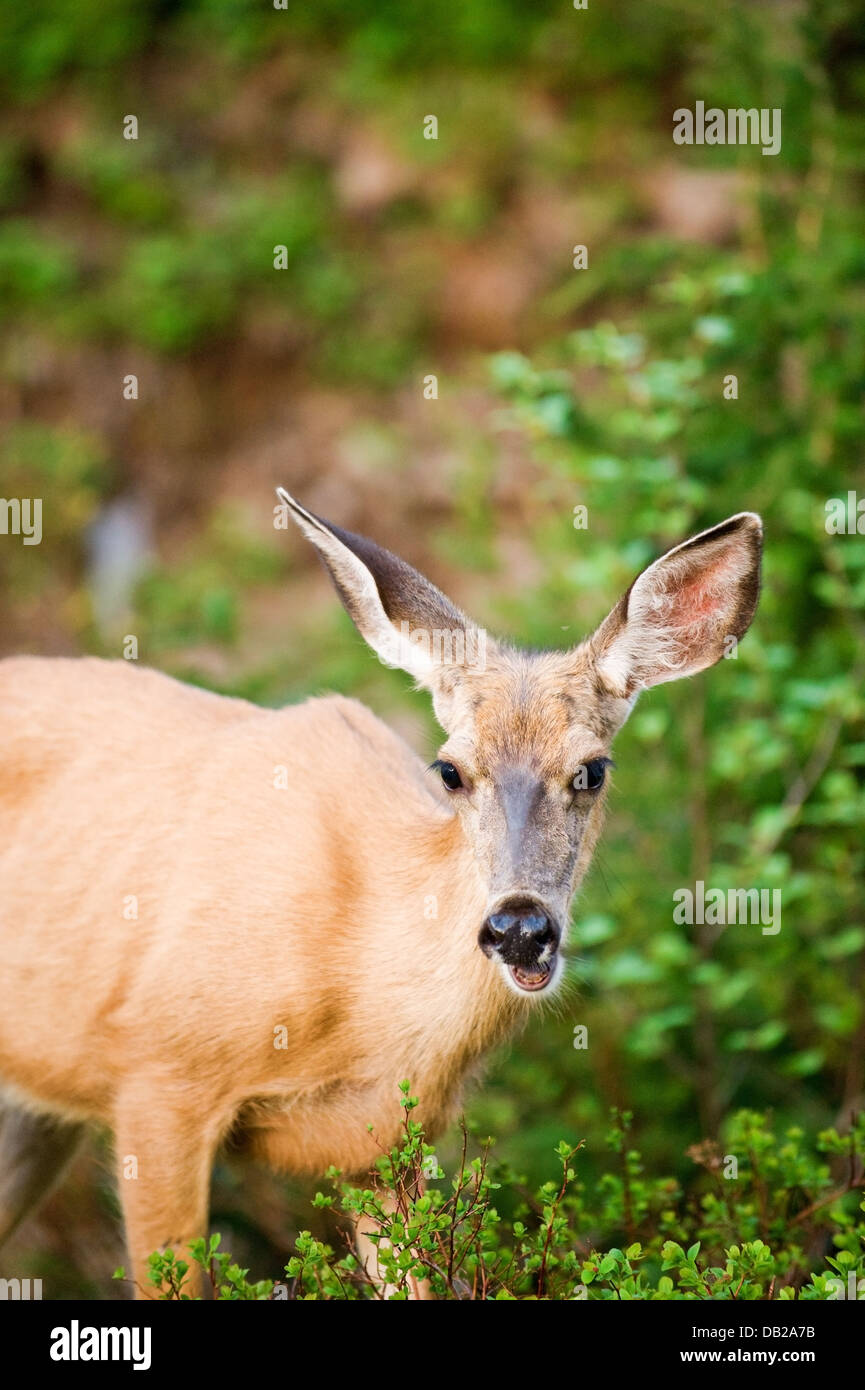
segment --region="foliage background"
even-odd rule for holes
[[[584,1142],[578,1169],[589,1186],[601,1177],[609,1107],[628,1107],[646,1168],[693,1180],[692,1143],[714,1135],[733,1108],[771,1109],[778,1127],[844,1125],[865,1094],[865,915],[863,909],[865,542],[825,533],[825,500],[865,488],[860,445],[865,356],[865,241],[862,224],[865,40],[855,0],[706,5],[696,0],[625,1],[580,12],[550,0],[356,7],[339,0],[275,10],[252,0],[33,0],[0,20],[0,295],[3,369],[0,495],[45,497],[43,545],[0,544],[1,650],[118,655],[123,632],[138,634],[143,661],[223,691],[277,704],[328,688],[359,695],[429,755],[437,737],[425,700],[365,652],[300,538],[272,530],[273,485],[283,482],[313,508],[400,550],[489,627],[541,646],[574,641],[603,616],[640,566],[683,535],[746,507],[763,513],[767,536],[764,596],[736,662],[645,696],[620,737],[607,834],[575,912],[576,1002],[542,1019],[496,1061],[468,1104],[469,1125],[532,1184],[550,1176],[557,1141]],[[106,1272],[121,1260],[108,1148],[97,1139],[3,1262],[48,1279],[57,1295],[116,1296]],[[215,1176],[213,1227],[257,1275],[278,1271],[299,1227],[327,1232],[327,1212],[309,1213],[313,1188],[224,1162]],[[694,882],[783,889],[782,931],[675,927],[671,894]],[[695,103],[782,108],[783,150],[672,145],[672,111]],[[457,1159],[455,1134],[436,1150],[446,1173]],[[140,400],[122,399],[124,374],[139,376]],[[139,116],[139,141],[121,139],[125,114]],[[571,268],[575,244],[589,246],[589,270]],[[575,1024],[588,1025],[589,1050],[573,1049]],[[739,400],[721,396],[728,372],[739,376]],[[438,116],[439,140],[422,139],[426,114]],[[289,269],[273,271],[276,243],[288,246]],[[423,399],[426,374],[438,375],[439,400]],[[588,506],[588,530],[572,526],[576,505]]]

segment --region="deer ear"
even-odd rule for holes
[[[276,493],[305,536],[314,544],[351,619],[368,644],[385,664],[403,669],[428,688],[439,684],[444,668],[483,662],[486,650],[486,634],[479,629],[426,578],[395,555],[366,538],[347,531],[307,511],[281,487]]]
[[[623,698],[632,698],[643,688],[693,674],[712,665],[732,649],[730,639],[739,640],[749,628],[759,597],[763,523],[758,515],[744,511],[672,549],[641,573],[589,642],[598,675],[610,691]]]

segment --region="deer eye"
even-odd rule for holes
[[[597,792],[603,786],[609,761],[605,758],[599,758],[588,761],[580,767],[574,777],[572,783],[575,790],[586,790],[590,792]]]
[[[463,787],[463,783],[458,770],[452,763],[446,761],[438,760],[432,765],[439,771],[443,783],[448,790],[455,791]]]

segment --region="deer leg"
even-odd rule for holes
[[[0,1246],[58,1182],[64,1169],[79,1145],[85,1130],[84,1124],[64,1122],[49,1116],[36,1114],[5,1102],[0,1108]]]
[[[360,1263],[385,1300],[389,1299],[396,1290],[396,1286],[388,1282],[379,1264],[379,1248],[389,1245],[387,1240],[376,1241],[369,1237],[381,1229],[379,1222],[373,1216],[361,1215],[355,1219],[355,1243]],[[409,1299],[424,1301],[433,1299],[428,1280],[410,1274],[407,1281]],[[385,1210],[393,1214],[397,1211],[396,1203],[390,1194],[381,1194],[380,1199]]]
[[[207,1235],[210,1179],[219,1134],[208,1134],[200,1112],[186,1099],[182,1104],[177,1097],[166,1098],[165,1086],[139,1087],[133,1097],[120,1096],[115,1127],[118,1180],[133,1281],[138,1299],[157,1298],[158,1291],[148,1278],[150,1254],[169,1248],[191,1265],[182,1291],[193,1298],[203,1294],[201,1273],[188,1254],[190,1241]]]

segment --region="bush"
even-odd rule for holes
[[[444,1300],[824,1300],[848,1298],[851,1281],[865,1278],[865,1203],[862,1199],[865,1113],[852,1118],[848,1134],[826,1129],[809,1145],[801,1128],[791,1128],[778,1138],[767,1115],[741,1110],[729,1121],[722,1148],[709,1141],[689,1150],[696,1177],[685,1191],[674,1177],[647,1178],[639,1152],[629,1146],[630,1113],[613,1110],[607,1139],[612,1165],[591,1188],[579,1177],[581,1143],[560,1142],[556,1151],[560,1172],[532,1194],[512,1172],[491,1163],[492,1139],[470,1160],[465,1126],[460,1165],[448,1188],[423,1184],[444,1179],[433,1149],[411,1113],[418,1103],[402,1082],[403,1132],[401,1144],[379,1158],[377,1186],[358,1188],[330,1170],[332,1196],[319,1192],[313,1205],[374,1222],[379,1265],[389,1288],[379,1289],[358,1262],[346,1222],[347,1254],[303,1231],[285,1270],[287,1282],[249,1281],[248,1271],[233,1263],[217,1235],[194,1242],[191,1255],[220,1300],[332,1300],[411,1297],[413,1280],[426,1280],[434,1297]],[[189,1264],[170,1250],[150,1256],[150,1279],[162,1299],[187,1298]],[[497,1194],[509,1187],[517,1202],[518,1217],[505,1222],[496,1208]]]

